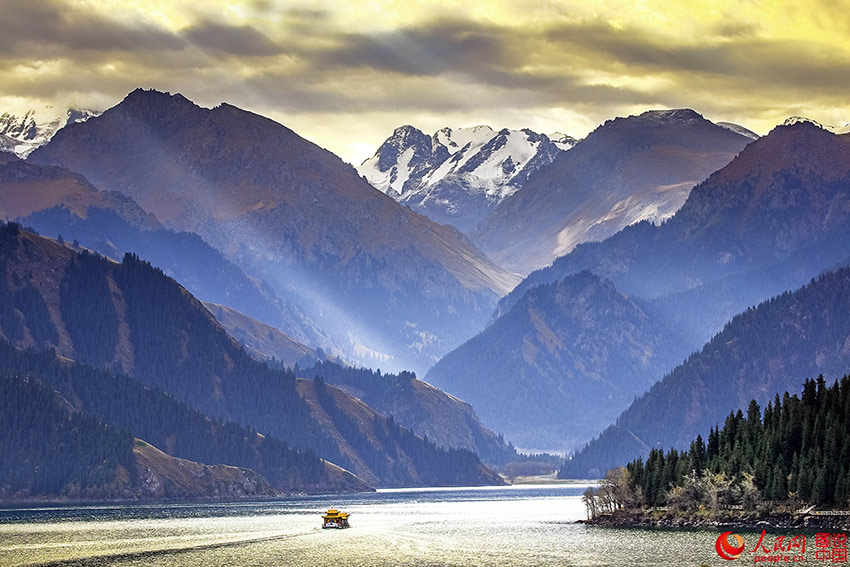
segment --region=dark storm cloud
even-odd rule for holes
[[[24,56],[34,53],[39,54],[51,48],[59,48],[75,50],[117,51],[158,50],[180,50],[184,45],[183,40],[160,28],[142,23],[128,24],[90,12],[80,10],[53,0],[4,0],[3,7],[4,16],[0,21],[0,54]]]
[[[257,29],[249,26],[231,26],[208,20],[204,20],[185,30],[182,35],[195,46],[205,49],[214,49],[235,56],[270,56],[283,53],[283,48]]]

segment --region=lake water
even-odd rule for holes
[[[282,566],[550,566],[626,566],[717,565],[733,563],[721,560],[714,551],[718,531],[678,531],[600,528],[574,523],[586,515],[580,496],[587,485],[523,486],[514,487],[387,490],[372,494],[306,498],[260,503],[55,507],[0,509],[0,567],[32,565],[229,567]],[[350,513],[350,530],[322,530],[320,514],[331,505]],[[754,556],[746,554],[734,563],[752,564]]]

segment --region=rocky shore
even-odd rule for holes
[[[732,530],[791,529],[818,530],[823,529],[845,531],[850,531],[850,515],[832,515],[796,514],[789,512],[721,512],[715,516],[697,514],[689,517],[682,517],[666,511],[628,511],[620,510],[613,514],[600,514],[589,520],[580,520],[576,523],[609,527],[673,528],[692,529],[728,529]]]

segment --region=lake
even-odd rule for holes
[[[250,566],[382,566],[399,565],[422,566],[623,566],[718,565],[732,563],[720,559],[715,551],[716,530],[683,531],[603,528],[574,523],[586,515],[580,496],[588,485],[525,485],[506,487],[383,490],[373,494],[309,497],[270,502],[197,504],[26,507],[0,509],[0,567],[51,565],[235,567]],[[321,513],[331,506],[350,513],[350,530],[321,530]],[[736,563],[754,564],[753,556],[746,553]],[[751,534],[746,535],[748,550],[755,544]]]

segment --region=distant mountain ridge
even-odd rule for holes
[[[285,366],[291,367],[297,364],[301,366],[309,366],[321,360],[326,360],[325,355],[310,347],[296,341],[275,327],[269,326],[230,307],[204,301],[204,305],[216,319],[227,331],[230,336],[237,340],[248,353],[255,359],[259,361],[274,361]]]
[[[470,401],[488,425],[506,416],[515,406],[525,432],[550,430],[547,442],[560,441],[568,446],[577,428],[552,439],[551,428],[559,419],[604,416],[613,421],[616,406],[625,407],[639,393],[694,350],[699,349],[736,314],[786,289],[795,289],[823,271],[843,265],[850,255],[850,137],[835,135],[807,122],[780,127],[746,147],[736,158],[696,187],[677,214],[658,226],[645,221],[629,227],[602,242],[582,244],[548,268],[533,273],[501,301],[493,322],[484,332],[443,358],[426,377],[447,391]],[[664,330],[663,339],[643,343],[647,337],[635,332],[632,343],[611,344],[624,325],[608,329],[609,320],[587,314],[615,312],[603,298],[588,294],[585,304],[564,302],[555,309],[532,308],[544,294],[593,273],[637,305],[645,318]],[[605,399],[597,395],[583,397],[585,405],[559,415],[554,407],[538,428],[532,408],[551,402],[556,386],[529,394],[543,380],[564,380],[571,363],[576,366],[572,373],[596,387],[600,380],[641,379],[640,385],[625,380],[609,393],[627,395],[599,409],[592,405]],[[577,380],[558,406],[573,409],[576,392],[595,391]],[[610,365],[612,355],[632,352],[632,348],[647,355],[632,357],[632,368]],[[636,361],[658,361],[653,373],[642,374]],[[570,352],[566,347],[582,342],[598,348]],[[490,408],[488,398],[502,395],[505,399]],[[509,437],[518,443],[517,430],[504,428]],[[660,351],[651,345],[663,344],[666,357],[655,358]],[[585,434],[592,435],[593,421],[583,424]],[[527,323],[536,312],[537,326]]]
[[[557,154],[571,147],[577,142],[569,136],[557,134],[551,137],[528,130],[494,130],[488,126],[453,129],[446,127],[429,136],[407,124],[398,128],[378,149],[373,157],[364,161],[357,169],[371,184],[401,203],[441,224],[450,224],[465,232],[470,230],[497,204],[520,189],[533,173],[550,164]]]
[[[603,474],[609,468],[622,465],[639,456],[646,456],[650,449],[685,448],[698,434],[706,438],[710,428],[722,422],[730,411],[745,408],[748,399],[754,399],[763,406],[778,394],[800,391],[804,380],[822,374],[829,382],[845,375],[850,365],[850,267],[823,275],[799,290],[784,293],[740,314],[698,352],[691,356],[630,405],[611,426],[566,464],[561,474],[567,477],[584,478]]]
[[[26,217],[32,214],[62,204],[77,217],[85,219],[90,208],[111,209],[124,220],[145,230],[154,230],[163,228],[155,216],[142,209],[135,201],[121,193],[114,191],[98,191],[90,182],[80,175],[63,168],[47,166],[39,166],[23,160],[0,163],[0,186],[2,190],[0,197],[0,214],[11,220]]]
[[[297,295],[308,315],[350,352],[374,352],[384,367],[422,369],[483,324],[497,297],[512,287],[518,279],[492,263],[453,228],[439,225],[401,206],[366,183],[349,165],[275,122],[224,103],[211,110],[198,107],[180,95],[137,90],[97,118],[62,129],[48,144],[35,151],[29,159],[42,164],[58,164],[80,172],[97,187],[124,192],[168,226],[197,233],[243,267],[271,284],[283,296]]]
[[[661,319],[677,324],[695,348],[706,341],[735,314],[771,296],[800,286],[812,277],[850,256],[850,136],[833,134],[809,123],[798,123],[791,126],[781,126],[749,145],[738,157],[695,188],[682,208],[670,219],[658,227],[645,222],[627,228],[603,242],[583,244],[548,267],[531,274],[500,302],[497,313],[506,312],[528,289],[587,269],[609,280],[629,295],[651,300],[650,309]]]
[[[607,121],[568,151],[557,156],[552,164],[533,175],[521,190],[503,200],[469,234],[472,241],[497,262],[523,275],[545,266],[583,242],[603,240],[629,225],[644,220],[658,223],[673,215],[685,201],[695,185],[732,160],[753,139],[710,122],[691,109],[647,111],[641,115]]]
[[[589,272],[582,272],[552,283],[538,286],[528,291],[522,299],[484,331],[444,357],[429,371],[426,380],[472,404],[486,424],[501,431],[523,450],[569,452],[589,440],[677,362],[682,350],[677,338],[627,296]]]

